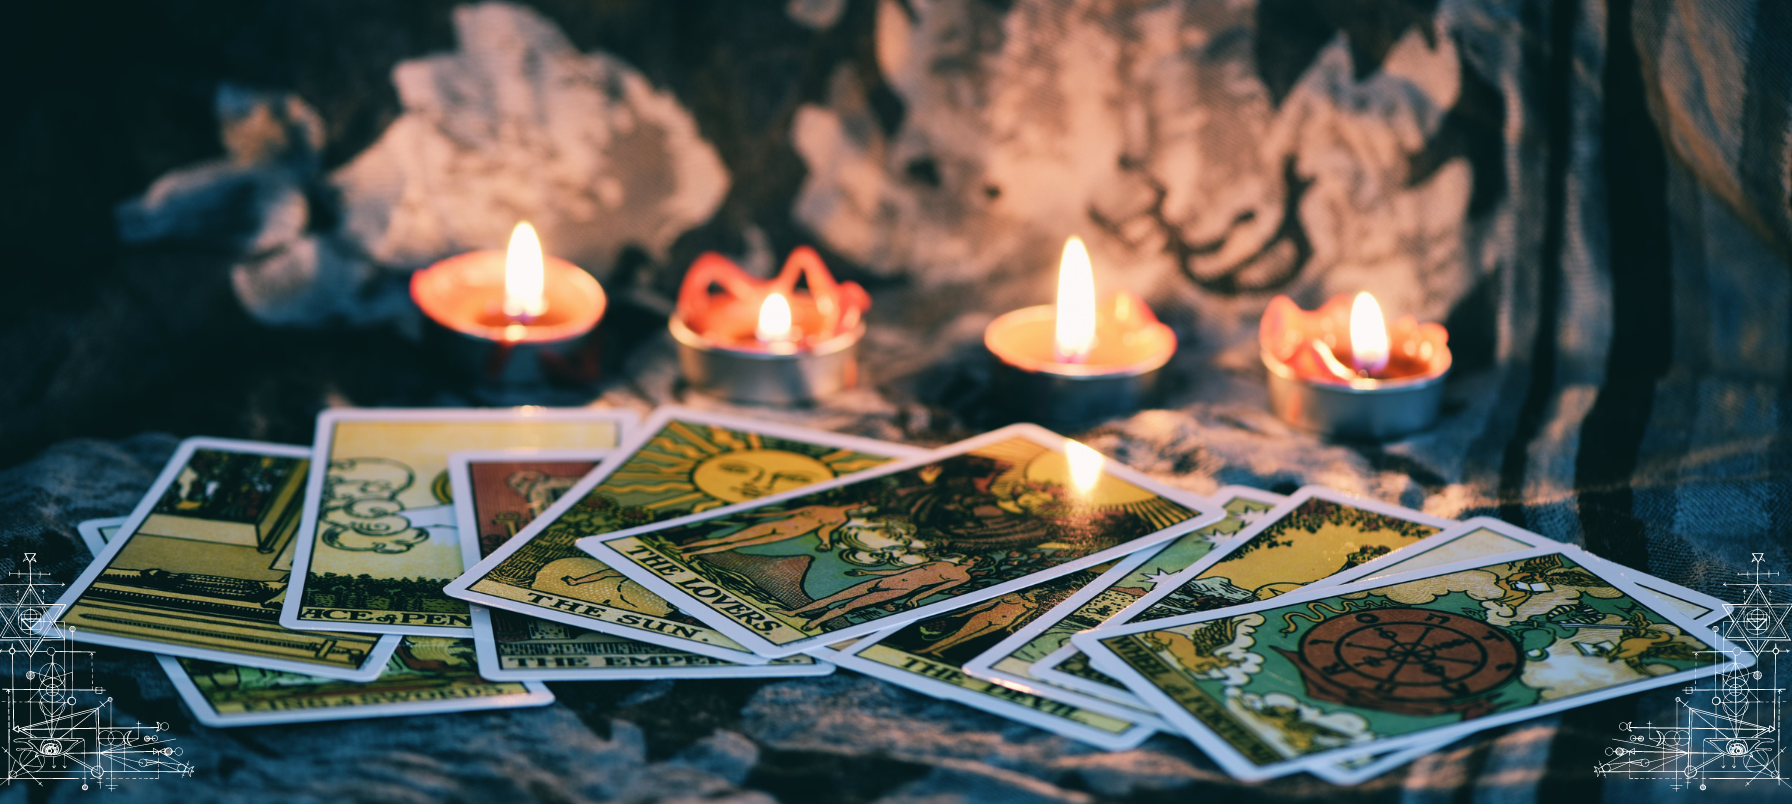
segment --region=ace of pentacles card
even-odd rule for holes
[[[1032,425],[1013,425],[917,458],[815,486],[705,513],[579,540],[578,547],[761,656],[777,658],[863,636],[993,598],[1157,544],[1224,517],[1219,506],[1165,486],[1106,458],[1089,448]]]
[[[615,447],[636,420],[634,413],[614,410],[521,408],[505,410],[330,410],[320,413],[293,568],[293,585],[285,599],[280,622],[289,628],[470,638],[471,618],[466,603],[443,594],[441,587],[462,574],[464,566],[447,469],[449,454],[462,450],[520,448],[597,449]]]

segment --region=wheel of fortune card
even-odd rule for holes
[[[1487,694],[1514,679],[1521,672],[1521,648],[1510,636],[1471,617],[1414,608],[1391,608],[1335,615],[1313,627],[1300,642],[1298,655],[1288,656],[1299,666],[1310,693],[1333,702],[1407,715],[1430,715],[1460,712],[1469,715]]]

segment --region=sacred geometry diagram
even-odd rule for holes
[[[35,633],[33,629],[42,620],[54,621],[59,610],[45,600],[57,598],[62,587],[35,571],[35,554],[24,555],[24,570],[11,572],[0,586],[0,651],[4,651],[10,672],[6,684],[5,783],[79,780],[84,790],[93,787],[116,789],[118,781],[192,775],[193,766],[176,759],[181,751],[161,736],[163,724],[120,724],[115,721],[111,700],[93,682],[93,652],[72,650],[62,638]]]
[[[1621,724],[1628,737],[1606,750],[1607,760],[1594,767],[1598,775],[1671,780],[1673,788],[1706,790],[1711,782],[1771,788],[1788,786],[1782,775],[1780,731],[1784,691],[1777,677],[1777,657],[1792,647],[1786,628],[1792,604],[1775,602],[1775,591],[1792,585],[1769,582],[1780,573],[1762,571],[1764,554],[1755,552],[1749,582],[1725,585],[1744,589],[1742,604],[1726,605],[1727,618],[1718,629],[1724,637],[1756,658],[1754,666],[1709,678],[1709,686],[1688,686],[1676,700],[1676,721],[1673,725]],[[1725,652],[1723,662],[1739,658],[1735,652]]]

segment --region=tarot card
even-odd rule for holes
[[[1224,520],[1185,534],[1158,550],[1146,550],[1128,557],[1043,615],[1032,619],[1005,639],[963,665],[965,674],[1095,711],[1126,717],[1151,726],[1162,725],[1156,715],[1145,709],[1076,691],[1034,675],[1031,666],[1053,653],[1070,647],[1069,636],[1101,625],[1160,582],[1167,580],[1199,559],[1284,500],[1283,496],[1235,486],[1219,489],[1211,498],[1227,512]]]
[[[1232,606],[1265,599],[1324,580],[1364,563],[1404,549],[1455,524],[1451,521],[1397,506],[1351,496],[1321,487],[1306,486],[1174,577],[1162,581],[1107,622],[1114,624],[1151,620]],[[1074,645],[1042,660],[1034,671],[1041,679],[1118,703],[1144,706],[1136,696],[1088,662]]]
[[[720,632],[689,615],[573,545],[577,539],[740,502],[877,467],[895,458],[924,454],[922,450],[896,444],[673,407],[661,407],[617,454],[567,492],[558,502],[445,589],[448,594],[480,605],[718,659],[747,664],[769,663]],[[812,666],[800,659],[782,664],[781,673]],[[692,663],[681,667],[716,672],[726,665]],[[516,625],[510,633],[525,634],[526,626]]]
[[[977,654],[979,647],[999,639],[1053,599],[1062,599],[1100,573],[1086,570],[1049,580],[1029,588],[931,618],[909,623],[901,627],[829,649],[829,660],[864,674],[935,697],[960,703],[1109,750],[1122,750],[1136,746],[1157,729],[1132,718],[1093,711],[1027,691],[972,677],[962,671],[962,661]]]
[[[39,632],[52,632],[58,625],[68,639],[348,680],[369,680],[377,676],[397,642],[374,635],[291,630],[279,624],[279,602],[288,589],[300,498],[310,453],[303,447],[194,437],[183,442],[130,517],[119,526],[114,539],[96,551],[96,559],[40,621]]]
[[[127,516],[86,520],[77,524],[77,529],[85,544],[96,558],[105,548],[105,545],[113,539],[123,524],[129,520]]]
[[[491,680],[601,680],[652,678],[825,675],[835,668],[806,655],[752,667],[609,634],[603,634],[520,614],[474,605],[471,610],[480,674]],[[605,451],[544,453],[511,451],[490,451],[452,454],[449,467],[460,532],[474,536],[460,540],[467,566],[473,566],[526,526],[595,467]]]
[[[292,588],[281,614],[281,623],[290,628],[455,637],[471,637],[471,618],[466,603],[443,594],[442,586],[463,573],[464,565],[447,471],[448,455],[456,451],[516,448],[601,449],[614,447],[637,418],[631,412],[610,410],[521,408],[504,410],[329,410],[319,414],[311,473],[297,539]]]
[[[1569,551],[1587,566],[1602,574],[1620,574],[1654,598],[1652,602],[1671,608],[1704,627],[1724,617],[1722,601],[1661,579],[1627,569],[1606,560],[1494,518],[1476,517],[1462,522],[1395,555],[1376,560],[1328,580],[1328,585],[1363,579],[1377,579],[1478,558],[1490,559],[1538,547],[1558,547]],[[1440,749],[1436,745],[1426,744],[1371,757],[1309,767],[1307,771],[1336,784],[1355,785]]]
[[[354,684],[320,677],[255,669],[192,659],[163,656],[157,657],[195,718],[205,725],[219,728],[416,715],[540,706],[554,702],[554,695],[540,682],[491,682],[477,674],[471,639],[434,637],[405,637],[376,680]]]
[[[1478,559],[1403,575],[1311,589],[1243,606],[1085,632],[1073,638],[1097,666],[1128,685],[1232,774],[1247,781],[1283,775],[1323,762],[1421,745],[1439,746],[1477,731],[1747,666],[1721,658],[1735,647],[1622,578],[1585,565],[1572,549],[1546,547],[1493,559]]]
[[[884,630],[994,598],[1161,543],[1224,517],[1219,507],[1163,485],[1107,459],[1087,447],[1033,425],[1013,425],[923,456],[808,488],[653,525],[582,539],[579,547],[760,655],[775,658]]]

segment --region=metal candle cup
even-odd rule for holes
[[[1058,313],[1057,305],[1039,305],[1009,312],[993,320],[984,332],[985,346],[996,359],[995,384],[1000,403],[1012,416],[1050,426],[1075,428],[1133,412],[1155,401],[1161,369],[1174,354],[1177,343],[1173,331],[1155,319],[1137,298],[1124,293],[1110,301],[1097,316],[1096,345],[1084,363],[1058,362],[1053,353],[1053,332]]]
[[[668,329],[677,345],[683,378],[697,391],[741,403],[784,406],[809,404],[859,384],[857,348],[866,331],[863,315],[870,305],[869,295],[856,283],[836,283],[813,248],[801,247],[792,252],[778,276],[767,281],[751,277],[728,259],[714,253],[701,255],[687,273]],[[794,288],[799,277],[807,281],[808,292]],[[713,285],[721,285],[722,293],[711,293]]]
[[[1386,328],[1386,344],[1377,344],[1381,376],[1359,376],[1348,368],[1360,360],[1349,332],[1363,328],[1363,322],[1352,323],[1346,308],[1352,306],[1347,296],[1335,297],[1315,312],[1302,311],[1283,295],[1273,300],[1263,319],[1260,336],[1272,410],[1285,421],[1297,427],[1325,435],[1352,439],[1389,440],[1424,430],[1436,422],[1452,359],[1445,330],[1438,324],[1419,324],[1408,315]],[[1383,328],[1378,308],[1373,323],[1374,328]]]
[[[708,340],[674,316],[669,329],[677,344],[681,371],[693,388],[711,395],[742,403],[785,406],[809,404],[858,384],[857,345],[866,331],[863,321],[850,330],[804,349],[756,350],[731,348]]]
[[[506,252],[478,251],[446,259],[412,274],[411,296],[431,322],[425,334],[437,356],[454,371],[476,381],[500,385],[538,385],[553,382],[577,384],[594,382],[598,377],[597,344],[593,331],[606,309],[607,299],[597,280],[571,262],[544,256],[542,296],[547,305],[540,315],[525,321],[506,316],[501,309],[505,293]]]

